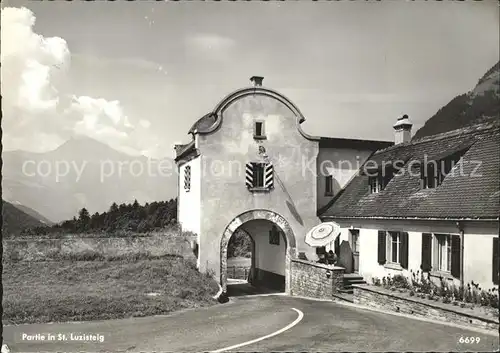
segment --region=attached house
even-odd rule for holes
[[[498,250],[500,182],[500,131],[498,123],[481,124],[415,140],[410,139],[412,125],[407,116],[402,116],[395,125],[395,145],[378,151],[369,158],[347,185],[326,206],[318,211],[322,221],[335,221],[342,226],[341,236],[329,247],[335,250],[347,272],[359,273],[367,281],[389,275],[403,274],[407,276],[420,270],[435,280],[444,278],[457,284],[477,283],[485,290],[499,284],[499,255]]]
[[[499,188],[499,125],[482,125],[411,141],[411,123],[405,114],[394,124],[395,142],[310,136],[302,128],[305,117],[291,100],[277,91],[262,86],[263,77],[253,76],[250,85],[228,94],[207,114],[198,119],[189,131],[190,143],[175,146],[178,177],[178,219],[184,229],[196,233],[197,264],[200,271],[212,271],[223,288],[227,285],[227,249],[230,238],[236,232],[244,232],[252,238],[253,252],[250,281],[290,292],[292,259],[303,257],[313,261],[317,259],[316,250],[305,243],[305,234],[323,221],[335,221],[342,226],[341,237],[328,247],[334,248],[347,272],[357,272],[368,280],[375,277],[421,270],[436,278],[443,276],[457,282],[478,282],[485,289],[498,283],[498,262]]]

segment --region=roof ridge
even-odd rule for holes
[[[493,122],[481,123],[468,126],[437,134],[423,137],[418,139],[388,147],[380,150],[375,153],[377,154],[388,151],[409,146],[416,145],[432,141],[436,141],[457,136],[462,135],[470,135],[476,133],[482,133],[486,132],[490,130],[500,129],[500,122],[495,121]]]

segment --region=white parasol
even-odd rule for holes
[[[335,240],[340,234],[340,225],[334,222],[324,222],[312,228],[306,235],[305,239],[305,243],[313,247],[320,247],[325,246]]]

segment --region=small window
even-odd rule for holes
[[[254,125],[254,138],[259,139],[265,139],[264,122],[262,121],[256,121]]]
[[[190,167],[189,165],[185,167],[184,174],[184,188],[187,192],[190,191],[191,177],[191,165]]]
[[[370,193],[377,193],[385,189],[385,188],[391,180],[394,177],[395,173],[394,169],[391,167],[387,167],[384,169],[380,170],[376,176],[369,176],[369,187]]]
[[[329,175],[325,177],[325,196],[332,196],[333,194],[333,176]]]
[[[422,188],[435,188],[442,184],[445,178],[452,170],[455,166],[460,160],[463,152],[459,153],[441,160],[429,161],[421,170]]]
[[[369,187],[370,193],[377,193],[380,191],[380,187],[379,178],[376,176],[370,176],[369,179]]]
[[[276,226],[274,224],[269,232],[269,243],[273,245],[280,245],[280,232]]]
[[[435,162],[429,162],[421,171],[421,176],[423,184],[423,188],[427,189],[429,188],[433,188],[437,187],[438,183],[438,172],[437,163]]]

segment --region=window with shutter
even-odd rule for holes
[[[246,181],[245,181],[247,188],[252,189],[266,189],[268,190],[274,188],[274,172],[273,165],[269,163],[253,162],[246,164]]]
[[[493,238],[493,249],[492,270],[492,280],[494,284],[498,285],[499,283],[499,273],[500,259],[499,250],[498,245],[499,247],[499,239],[500,238],[497,237]]]
[[[421,268],[423,272],[430,272],[432,268],[431,256],[432,252],[432,234],[427,233],[423,233],[425,234],[422,234],[422,250],[421,259],[422,261]]]
[[[186,191],[190,191],[191,179],[191,165],[190,167],[189,165],[185,167],[184,174],[184,188]]]
[[[379,231],[378,234],[378,263],[382,265],[386,263],[386,232],[384,231]]]

